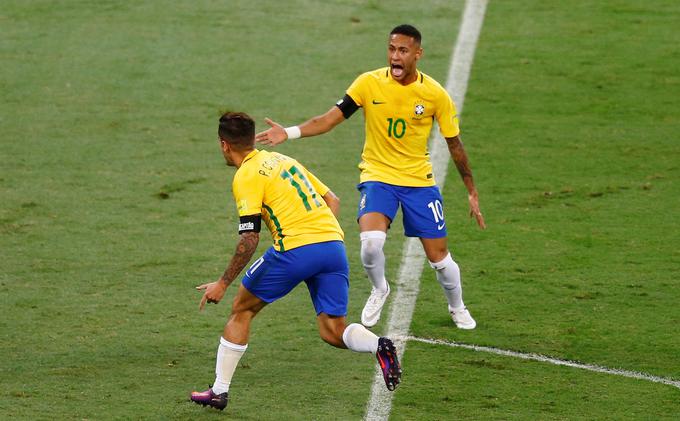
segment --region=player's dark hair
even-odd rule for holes
[[[390,35],[398,34],[408,36],[413,38],[416,43],[420,45],[422,38],[421,34],[418,29],[411,25],[407,24],[403,24],[395,27],[390,33]]]
[[[225,112],[220,118],[219,123],[218,134],[220,138],[236,148],[243,149],[250,148],[254,145],[255,127],[254,121],[248,114],[241,112]]]

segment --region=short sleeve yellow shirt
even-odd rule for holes
[[[459,122],[456,107],[446,90],[437,81],[419,71],[417,81],[405,86],[400,84],[391,77],[389,68],[385,67],[360,75],[347,90],[347,94],[363,109],[365,120],[365,143],[359,168],[361,172],[360,181],[377,181],[400,186],[421,187],[436,185],[426,145],[435,119],[438,123],[440,132],[443,137],[453,137],[459,134]]]
[[[336,218],[322,197],[328,192],[329,188],[297,161],[283,154],[255,149],[246,157],[234,176],[232,187],[233,195],[237,205],[239,216],[261,215],[263,221],[271,233],[275,248],[281,252],[309,244],[336,240],[343,241],[344,234]]]

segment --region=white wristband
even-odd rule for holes
[[[288,139],[296,139],[301,137],[301,131],[299,127],[297,126],[293,126],[285,128],[284,129],[288,137]]]

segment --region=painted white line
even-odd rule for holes
[[[430,344],[461,348],[481,352],[491,353],[493,354],[547,363],[581,369],[589,371],[597,372],[660,383],[680,388],[680,380],[676,380],[652,375],[645,373],[620,369],[616,369],[595,365],[560,359],[532,353],[524,353],[491,347],[432,339],[409,336],[402,336],[400,340],[410,340]]]
[[[395,344],[398,349],[398,357],[402,359],[407,341],[398,338],[408,335],[419,288],[420,279],[425,257],[424,252],[418,238],[406,238],[400,268],[395,283],[398,287],[392,301],[386,336],[396,338]],[[447,81],[446,88],[457,106],[459,115],[461,114],[474,53],[486,10],[487,0],[467,0],[460,28],[453,54]],[[369,421],[387,420],[390,414],[393,393],[386,390],[380,369],[377,367],[367,407],[365,419]],[[433,128],[434,136],[430,139],[429,149],[435,178],[440,189],[443,189],[450,157],[446,143],[437,130]]]

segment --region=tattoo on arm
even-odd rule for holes
[[[475,191],[472,173],[467,156],[459,136],[456,136],[452,138],[446,138],[447,143],[450,154],[463,181],[469,192]]]
[[[235,279],[251,259],[256,249],[259,242],[259,233],[255,232],[243,232],[240,236],[234,255],[224,273],[220,279],[228,285]]]

